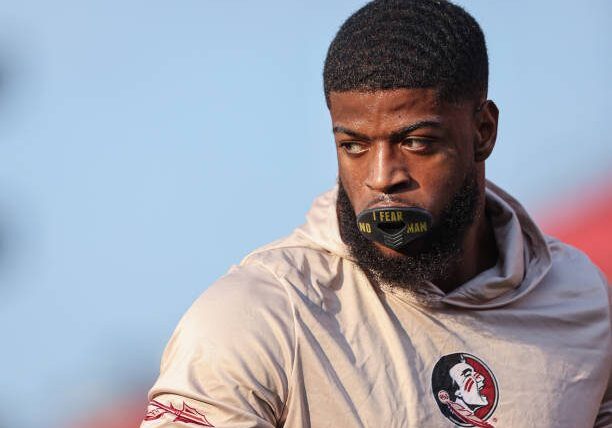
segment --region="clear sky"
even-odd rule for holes
[[[90,0],[23,0],[3,3],[0,12],[0,324],[4,326],[3,350],[0,356],[0,427],[59,426],[75,414],[91,412],[124,396],[144,394],[155,378],[162,349],[182,313],[211,282],[252,249],[287,233],[301,221],[313,198],[334,184],[336,169],[330,125],[322,93],[321,70],[327,46],[341,22],[364,2],[355,1]],[[467,0],[461,2],[480,22],[487,38],[491,67],[490,96],[502,110],[497,148],[487,166],[488,176],[514,194],[536,213],[552,202],[576,198],[596,182],[611,177],[612,87],[608,81],[612,73],[611,2]]]

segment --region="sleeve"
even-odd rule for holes
[[[294,353],[294,322],[292,306],[283,285],[262,266],[241,266],[233,270],[206,290],[181,319],[163,354],[159,377],[149,393],[149,405],[140,428],[217,427],[255,427],[268,428],[282,425],[281,419],[288,393],[288,381],[292,369]]]
[[[612,368],[608,380],[607,387],[598,413],[594,428],[612,428]],[[612,310],[612,294],[604,274],[600,270],[600,276],[606,285],[608,296],[610,312],[609,310],[609,317]],[[611,325],[611,332],[612,330],[612,318],[610,319]],[[608,358],[612,359],[609,355]]]
[[[598,413],[594,428],[612,428],[612,376],[608,381],[608,385]]]

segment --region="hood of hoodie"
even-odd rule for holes
[[[493,226],[499,255],[496,265],[480,273],[451,292],[446,294],[433,284],[425,284],[416,291],[426,301],[446,304],[457,307],[475,309],[488,309],[506,305],[522,297],[536,287],[551,268],[552,258],[545,238],[520,203],[496,185],[488,181],[486,185],[486,212]],[[260,248],[251,254],[260,253],[267,250],[296,247],[304,247],[326,252],[353,261],[348,248],[340,236],[336,210],[337,186],[316,198],[306,216],[306,223],[299,227],[289,236]],[[382,291],[398,294],[409,294],[414,293],[396,287],[380,284]]]

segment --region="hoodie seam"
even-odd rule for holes
[[[280,244],[282,245],[271,247],[264,247],[253,251],[246,256],[241,260],[240,265],[248,263],[255,263],[266,267],[280,282],[280,278],[272,271],[260,261],[255,261],[251,260],[253,256],[263,254],[272,251],[288,249],[309,249],[315,251],[321,251],[326,252],[330,254],[335,254],[324,248],[320,247],[315,248],[307,245],[298,245],[294,244],[288,245],[284,245]]]
[[[280,276],[275,273],[271,268],[261,261],[252,261],[253,265],[257,265],[271,274],[282,286],[286,294],[291,310],[293,325],[293,355],[287,383],[287,396],[283,403],[277,423],[278,424],[287,407],[289,399],[293,392],[294,388],[293,382],[295,369],[297,365],[298,349],[298,336],[297,323],[296,306],[285,283]],[[250,255],[243,260],[244,263]]]

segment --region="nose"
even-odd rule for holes
[[[376,143],[372,148],[374,152],[369,165],[369,170],[365,184],[370,189],[383,194],[392,194],[407,190],[410,186],[411,182],[411,177],[405,160],[398,150],[402,150],[398,146],[385,143]]]

